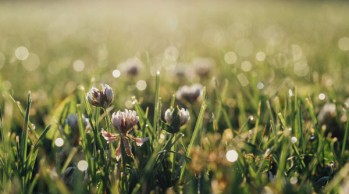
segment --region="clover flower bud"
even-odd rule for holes
[[[128,76],[133,77],[137,76],[140,70],[143,66],[143,64],[141,60],[137,58],[130,58],[123,62],[119,65],[119,69],[128,75]]]
[[[94,87],[92,87],[89,91],[86,96],[87,100],[91,105],[99,107],[107,108],[112,102],[114,98],[113,90],[112,89],[109,85],[105,84],[102,84],[102,89],[100,90]]]
[[[74,129],[78,129],[78,115],[76,114],[69,114],[66,120],[66,124],[71,128]]]
[[[178,132],[180,127],[184,125],[188,122],[190,118],[189,111],[183,108],[182,109],[176,108],[178,109],[170,109],[170,108],[165,111],[164,118],[168,125],[166,130],[171,133],[173,133]]]
[[[195,73],[200,77],[203,78],[207,78],[209,75],[211,71],[214,64],[213,60],[208,58],[197,58],[193,60],[193,65],[195,69]]]
[[[66,124],[72,129],[78,129],[79,125],[78,127],[78,115],[76,114],[70,113],[72,114],[69,114],[66,120]],[[91,127],[88,117],[87,119],[83,114],[82,116],[82,120],[83,128],[84,126],[85,130],[89,130]]]
[[[185,85],[180,88],[179,89],[176,93],[176,98],[182,100],[184,100],[190,103],[192,103],[196,101],[200,96],[202,92],[202,85],[198,84],[195,84],[191,86],[190,87]]]

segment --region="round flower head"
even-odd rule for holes
[[[211,70],[214,63],[211,59],[207,58],[198,58],[193,60],[193,64],[195,69],[195,73],[200,77],[202,78],[210,76],[209,75]]]
[[[168,132],[173,133],[178,132],[180,127],[184,125],[188,122],[190,118],[189,111],[183,108],[182,109],[176,108],[178,109],[170,109],[170,108],[165,111],[164,118],[167,123],[170,127],[167,130]]]
[[[139,119],[136,112],[132,110],[129,110],[125,109],[125,111],[119,111],[115,113],[112,114],[111,123],[112,121],[113,126],[119,130],[119,132],[125,135],[129,132],[128,131],[132,129],[134,125],[135,125],[138,123]]]
[[[198,84],[195,84],[191,86],[186,86],[186,85],[181,87],[176,93],[176,98],[182,100],[184,100],[190,103],[192,103],[196,101],[200,96],[202,92],[202,85]]]
[[[123,62],[119,65],[119,68],[129,76],[133,77],[138,75],[140,68],[144,67],[143,66],[143,64],[141,60],[137,58],[131,58]]]
[[[114,98],[113,92],[112,88],[108,85],[106,84],[102,84],[102,86],[101,90],[98,89],[94,87],[92,87],[89,91],[86,96],[87,100],[91,105],[99,107],[107,108],[112,102]]]
[[[66,120],[66,122],[69,127],[73,129],[77,129],[78,127],[78,115],[76,114],[69,114]]]
[[[76,114],[70,113],[72,114],[69,114],[66,120],[66,124],[71,128],[74,129],[78,129],[79,125],[78,127],[78,115]],[[84,128],[85,126],[85,130],[89,130],[91,127],[90,123],[89,122],[88,118],[86,118],[83,114],[82,116],[82,123]]]
[[[137,146],[141,146],[149,139],[147,138],[143,138],[135,137],[132,135],[128,133],[133,127],[135,125],[138,123],[139,119],[135,111],[125,109],[125,111],[119,111],[115,113],[115,111],[112,115],[111,121],[114,127],[118,130],[118,134],[115,134],[102,130],[102,135],[107,142],[108,143],[110,143],[114,141],[118,141],[118,145],[115,151],[116,159],[120,160],[122,156],[121,146],[121,142],[123,144],[126,154],[132,158],[134,158],[134,156],[132,152],[130,141],[133,141]]]

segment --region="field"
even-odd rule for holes
[[[0,193],[269,193],[349,193],[349,148],[348,142],[349,121],[349,6],[346,2],[302,1],[189,1],[112,2],[106,1],[94,2],[0,1]]]

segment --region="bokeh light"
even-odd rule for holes
[[[349,37],[343,37],[339,39],[338,42],[338,46],[340,50],[345,51],[349,51]]]
[[[18,47],[15,51],[15,55],[18,60],[22,60],[22,61],[27,59],[29,55],[29,52],[27,48],[23,46]]]
[[[320,93],[318,97],[320,101],[321,100],[325,100],[326,96],[324,93]]]
[[[241,64],[241,68],[244,72],[248,72],[252,70],[252,63],[249,61],[243,61]]]
[[[138,80],[140,81],[137,81],[136,86],[137,89],[141,91],[145,90],[147,86],[147,85],[146,81],[142,80]]]
[[[264,52],[260,51],[256,53],[256,60],[262,62],[265,60],[266,56],[266,54]]]
[[[112,71],[112,76],[115,78],[119,78],[121,74],[121,72],[117,69],[116,69]]]
[[[56,138],[54,142],[57,147],[62,147],[64,144],[64,140],[63,139],[59,137],[60,138]]]
[[[232,149],[233,150],[229,150],[226,154],[226,159],[230,162],[232,163],[237,161],[238,157],[238,153],[234,150]]]
[[[80,160],[77,165],[77,168],[81,171],[86,171],[88,168],[88,162],[84,160]]]
[[[40,63],[40,58],[38,57],[39,56],[33,53],[30,53],[26,60],[22,62],[23,67],[28,71],[33,71],[37,69],[39,67]]]
[[[224,55],[224,59],[226,63],[230,65],[235,64],[238,58],[237,57],[236,53],[232,51],[231,51],[229,52],[228,52]]]
[[[85,63],[81,60],[77,59],[79,60],[75,60],[73,64],[73,67],[76,72],[80,72],[84,70],[85,66]]]

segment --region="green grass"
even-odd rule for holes
[[[0,2],[0,193],[236,193],[346,193],[348,185],[348,147],[349,73],[349,25],[348,4],[344,2],[283,2],[273,1],[240,3],[224,1],[216,3],[206,1],[137,3],[87,2],[83,4],[76,2],[52,2]],[[101,82],[110,85],[114,93],[114,100],[110,106],[102,108],[91,105],[85,98],[91,86],[100,87]],[[121,134],[111,121],[112,113],[126,109],[135,110],[140,120],[127,134]],[[181,86],[199,83],[203,86],[199,99],[181,100],[176,93]],[[141,62],[137,73],[127,72],[120,64],[131,58],[138,58]],[[190,114],[189,121],[181,126],[177,108],[186,108]],[[176,109],[173,123],[167,123],[163,114],[169,108]],[[118,141],[107,143],[101,132],[103,130],[117,135]],[[196,63],[211,64],[207,73],[202,66],[201,77]],[[135,138],[148,138],[142,146],[137,146]],[[119,144],[121,148],[121,160],[116,159]],[[68,122],[73,114],[76,119],[74,124]]]

